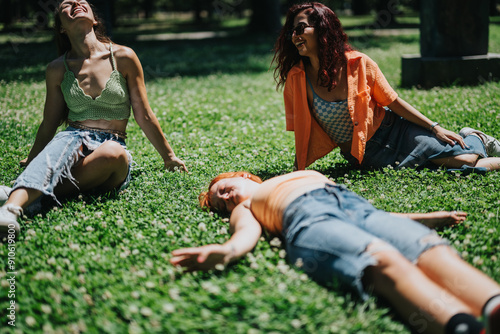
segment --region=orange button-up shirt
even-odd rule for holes
[[[348,109],[354,126],[351,149],[351,154],[361,163],[363,159],[367,141],[371,138],[380,125],[385,115],[384,107],[395,101],[398,95],[389,84],[376,63],[364,54],[356,51],[347,51]],[[311,115],[307,98],[306,79],[304,64],[301,62],[289,71],[284,89],[284,98],[286,117],[286,130],[295,132],[295,144],[298,169],[304,169],[315,161],[332,151],[337,145],[326,133]]]

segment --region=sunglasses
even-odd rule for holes
[[[288,32],[287,36],[289,40],[291,40],[294,32],[295,32],[296,36],[298,36],[304,33],[305,28],[310,27],[315,27],[310,25],[309,25],[304,22],[300,22],[293,28],[289,31]]]

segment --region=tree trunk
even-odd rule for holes
[[[377,14],[376,21],[377,27],[382,28],[393,26],[397,24],[396,17],[398,12],[397,7],[398,0],[377,0],[376,7]]]
[[[351,7],[354,15],[365,15],[369,13],[370,11],[370,7],[367,3],[367,0],[352,0],[352,2]]]
[[[4,30],[8,28],[12,22],[12,5],[11,0],[2,0],[0,3],[2,8],[1,21]]]
[[[152,17],[153,10],[154,8],[154,4],[155,0],[144,0],[143,3],[143,9],[145,14],[145,18],[148,19]]]
[[[499,16],[500,14],[499,7],[498,9],[500,2],[497,0],[490,0],[490,16]]]
[[[202,22],[201,11],[202,13],[202,1],[204,0],[194,0],[194,16],[195,24],[200,25]]]
[[[100,17],[104,21],[106,32],[109,37],[112,37],[113,27],[115,23],[114,4],[115,0],[94,0],[91,2],[95,7]]]
[[[249,30],[252,32],[257,32],[268,33],[277,35],[282,26],[281,21],[280,0],[252,0],[252,9],[253,11],[250,23],[249,24]]]

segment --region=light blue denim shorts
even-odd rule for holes
[[[416,263],[420,255],[428,249],[438,245],[448,245],[447,241],[439,237],[436,232],[417,222],[410,219],[396,216],[375,208],[365,199],[348,190],[343,186],[326,185],[325,188],[316,189],[299,197],[290,204],[284,212],[282,233],[286,243],[288,259],[291,263],[297,265],[319,283],[328,285],[335,280],[348,285],[357,290],[362,298],[366,299],[368,295],[365,291],[361,281],[365,268],[378,264],[376,259],[366,251],[367,246],[378,240],[384,241],[386,246],[399,252],[412,263]]]
[[[456,156],[464,154],[476,154],[482,158],[487,157],[485,148],[481,140],[476,136],[467,136],[464,140],[467,148],[463,148],[457,144],[452,146],[438,139],[432,132],[405,119],[397,115],[389,109],[386,109],[386,114],[380,126],[372,137],[367,143],[361,167],[372,168],[381,168],[389,166],[396,168],[423,168],[436,169],[440,167],[434,164],[429,160]],[[359,166],[357,160],[349,153],[343,153],[344,157],[352,164]]]
[[[104,132],[78,129],[73,127],[68,127],[63,131],[59,132],[31,162],[16,180],[13,189],[24,187],[39,190],[45,195],[50,196],[59,203],[54,194],[54,189],[59,182],[63,179],[68,179],[78,187],[76,181],[71,174],[71,170],[78,162],[81,158],[90,154],[98,147],[106,141],[112,140],[117,142],[124,147],[127,153],[129,164],[129,169],[127,177],[118,190],[125,189],[131,181],[132,158],[130,154],[126,149],[125,141],[121,138],[113,134]]]

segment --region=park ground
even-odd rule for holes
[[[185,274],[168,263],[170,252],[177,248],[225,241],[229,238],[227,217],[211,214],[197,207],[197,196],[217,173],[234,170],[249,170],[265,179],[291,171],[294,157],[293,134],[285,132],[282,93],[276,91],[271,66],[273,37],[245,34],[239,21],[230,22],[210,37],[182,26],[129,20],[128,25],[117,28],[113,36],[116,42],[133,47],[143,63],[150,102],[170,143],[189,168],[189,173],[163,172],[161,159],[133,120],[129,124],[127,144],[137,163],[130,186],[119,194],[100,196],[85,195],[22,221],[22,232],[11,254],[6,244],[0,245],[0,333],[283,333],[411,333],[404,323],[383,301],[373,297],[364,303],[348,290],[322,288],[284,260],[286,252],[278,242],[264,238],[247,257],[221,271]],[[500,173],[461,175],[445,171],[409,170],[356,171],[350,169],[337,150],[310,166],[368,199],[378,208],[394,212],[445,210],[462,210],[469,213],[467,221],[460,226],[439,230],[466,260],[500,282]],[[500,138],[500,82],[486,82],[477,86],[448,86],[426,90],[401,88],[401,55],[419,53],[418,18],[408,17],[400,30],[365,30],[370,18],[342,18],[354,46],[377,61],[388,79],[402,97],[444,127],[458,132],[462,126],[478,127]],[[10,185],[21,171],[19,161],[27,156],[42,115],[44,99],[44,69],[56,53],[49,33],[20,29],[0,35],[0,184]],[[500,21],[496,19],[490,24],[490,52],[500,53]],[[8,326],[9,305],[15,304],[15,327]],[[429,320],[421,314],[414,314],[422,331]],[[175,37],[177,32],[190,33],[181,39]]]

